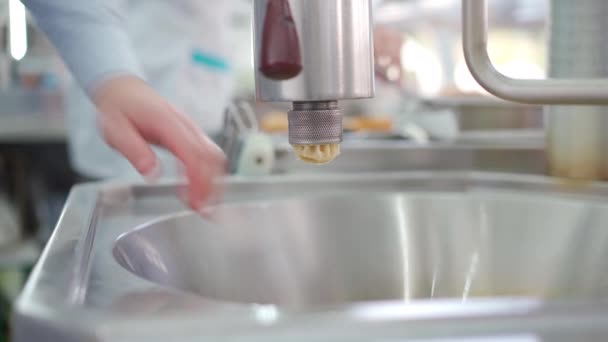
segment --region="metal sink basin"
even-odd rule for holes
[[[225,199],[202,216],[188,212],[178,198],[178,183],[150,185],[108,183],[79,186],[71,193],[62,216],[15,307],[11,329],[14,341],[259,341],[436,341],[447,340],[554,341],[604,341],[608,333],[608,308],[607,257],[608,187],[602,183],[572,184],[541,176],[466,172],[423,172],[284,175],[251,179],[234,177],[225,180]]]
[[[528,297],[549,300],[608,298],[608,290],[608,205],[593,205],[547,196],[491,190],[477,190],[466,193],[432,192],[373,193],[359,192],[284,200],[221,205],[212,210],[206,220],[195,214],[180,214],[145,225],[122,236],[114,246],[114,255],[123,267],[139,276],[159,284],[215,300],[243,303],[274,304],[293,310],[350,304],[356,302],[394,300],[407,303],[414,300],[448,298],[462,300],[478,297]]]

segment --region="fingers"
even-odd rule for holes
[[[104,115],[100,117],[100,123],[104,137],[110,146],[122,153],[142,175],[154,175],[160,165],[149,144],[157,144],[166,148],[176,156],[182,163],[189,181],[188,188],[188,204],[198,211],[214,191],[213,178],[222,173],[224,164],[223,153],[213,142],[196,127],[188,117],[179,114],[152,89],[139,79],[131,78],[117,78],[106,82],[96,93],[93,101]]]
[[[204,149],[206,151],[210,154],[209,157],[210,162],[208,166],[212,181],[210,184],[209,196],[206,198],[205,203],[217,203],[221,201],[223,190],[223,186],[218,182],[214,182],[213,179],[225,174],[227,169],[227,160],[225,155],[221,148],[206,135],[192,119],[192,118],[175,109],[171,106],[170,109],[172,111],[182,124],[184,128],[189,130],[198,138]],[[183,167],[180,168],[182,175],[185,175],[186,171],[185,171]],[[180,197],[184,198],[184,193],[182,193]]]
[[[189,181],[188,188],[188,203],[190,207],[196,210],[200,210],[205,202],[214,193],[213,178],[221,174],[219,166],[223,164],[222,158],[216,153],[195,134],[190,127],[186,125],[175,116],[171,115],[166,117],[166,122],[156,125],[155,134],[161,144],[171,151],[181,162],[185,169],[185,173]]]
[[[98,121],[103,137],[109,146],[123,154],[136,169],[141,174],[149,181],[155,181],[160,175],[160,164],[155,154],[147,142],[145,141],[132,124],[124,115],[111,113],[106,113],[98,116]]]
[[[176,118],[180,121],[185,128],[190,130],[199,140],[203,147],[211,153],[215,155],[216,159],[224,160],[223,165],[216,165],[221,167],[221,172],[225,172],[225,160],[226,158],[224,153],[221,148],[206,135],[190,117],[186,115],[172,107],[168,108],[174,113]]]

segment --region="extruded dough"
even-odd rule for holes
[[[316,164],[325,164],[330,162],[334,160],[340,153],[340,146],[339,142],[334,144],[306,145],[292,145],[299,159],[306,162]]]

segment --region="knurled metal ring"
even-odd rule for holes
[[[343,115],[341,109],[337,108],[335,109],[313,110],[292,110],[288,112],[289,128],[289,142],[293,145],[303,145],[326,144],[341,143],[343,138]]]

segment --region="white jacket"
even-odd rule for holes
[[[68,98],[68,125],[72,162],[77,171],[89,177],[100,178],[136,176],[136,172],[126,160],[104,143],[96,127],[95,110],[85,93],[92,92],[100,81],[119,74],[133,74],[144,78],[162,95],[178,108],[192,116],[202,129],[211,134],[216,133],[221,127],[223,111],[231,97],[232,90],[230,36],[230,20],[234,3],[230,0],[51,0],[23,0],[40,25],[57,48],[80,86],[72,86]],[[175,161],[167,151],[157,151],[163,164],[164,175],[175,175]]]

